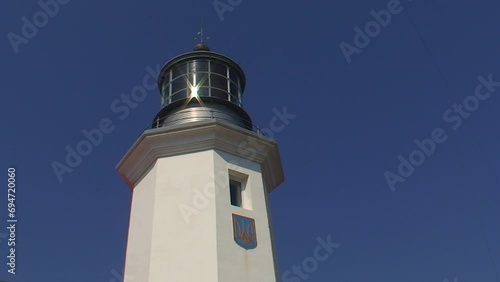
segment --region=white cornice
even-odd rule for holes
[[[213,149],[222,151],[260,164],[264,183],[268,192],[270,192],[284,181],[284,177],[277,144],[274,140],[257,134],[253,132],[231,124],[213,119],[147,130],[141,135],[118,164],[116,169],[132,191],[133,189],[149,170],[158,158],[168,157]]]

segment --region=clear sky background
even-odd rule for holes
[[[347,62],[339,46],[343,41],[354,46],[355,26],[362,28],[374,18],[369,11],[387,9],[388,0],[356,1],[244,1],[220,18],[211,1],[180,0],[164,1],[69,1],[15,52],[7,36],[11,31],[22,37],[23,16],[31,20],[41,8],[37,1],[4,1],[0,8],[1,100],[1,158],[0,226],[7,226],[7,167],[17,167],[17,256],[16,275],[7,274],[7,238],[0,238],[0,278],[16,282],[46,281],[67,282],[112,282],[123,269],[131,194],[114,167],[160,109],[159,92],[155,89],[123,119],[111,109],[112,102],[142,83],[147,67],[162,65],[174,56],[191,50],[203,16],[211,49],[239,61],[247,76],[244,106],[257,126],[267,128],[276,108],[297,116],[281,131],[272,133],[279,143],[286,180],[270,197],[280,271],[283,273],[312,255],[319,236],[342,245],[303,281],[318,282],[441,282],[446,280],[465,282],[498,282],[500,270],[500,176],[499,124],[500,88],[474,106],[474,95],[480,76],[500,81],[499,1],[495,0],[460,1],[440,0],[405,1],[403,11],[392,15],[390,22]],[[65,163],[66,145],[74,148],[84,137],[81,130],[97,128],[102,118],[109,118],[115,127],[72,172],[59,181],[51,166],[54,161]],[[399,155],[408,160],[410,153],[418,148],[414,141],[428,139],[437,127],[448,137],[402,182],[395,183],[393,192],[384,177],[386,170],[398,175]],[[462,118],[453,112],[445,119],[442,115],[455,104],[463,104],[465,98],[475,108]]]

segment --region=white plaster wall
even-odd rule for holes
[[[229,154],[212,150],[158,159],[155,165],[134,189],[130,222],[125,274],[130,276],[129,282],[189,282],[193,281],[214,282],[276,282],[275,265],[267,208],[266,197],[262,179],[260,165]],[[234,242],[232,217],[234,213],[255,219],[258,245],[256,249],[248,250],[243,249]],[[249,176],[246,188],[252,204],[251,210],[230,206],[228,172],[229,168]]]
[[[152,238],[151,271],[150,282],[200,281],[217,282],[217,260],[215,219],[215,207],[214,202],[202,197],[204,188],[214,182],[213,177],[213,150],[159,159],[157,164],[158,168],[156,188]],[[188,216],[181,212],[181,207],[197,212]]]
[[[267,199],[265,190],[263,184],[260,165],[242,158],[222,152],[217,151],[215,157],[215,167],[216,171],[224,171],[233,170],[248,175],[246,190],[247,195],[251,197],[251,209],[235,207],[230,204],[230,196],[228,187],[218,187],[220,191],[217,196],[217,245],[219,264],[219,278],[218,282],[276,282],[275,262],[273,255],[273,249],[267,207]],[[232,216],[233,213],[248,217],[255,219],[257,235],[257,247],[254,249],[247,250],[236,244],[234,240]]]
[[[131,212],[130,216],[127,247],[126,252],[124,279],[125,282],[134,281],[148,281],[151,247],[151,232],[153,224],[154,204],[154,193],[156,185],[156,175],[157,167],[155,164],[148,173],[135,188],[132,197]]]

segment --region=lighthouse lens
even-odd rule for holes
[[[198,92],[199,88],[198,86],[194,86],[192,87],[191,88],[191,92],[190,96],[193,98],[198,97]]]

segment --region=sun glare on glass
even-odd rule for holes
[[[189,95],[193,98],[194,98],[198,97],[198,93],[199,87],[197,86],[191,86],[190,88],[191,94]]]

